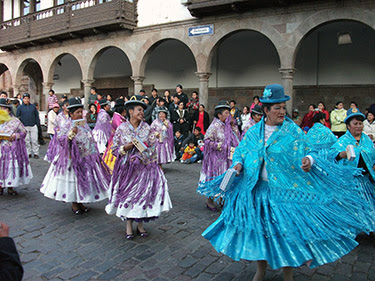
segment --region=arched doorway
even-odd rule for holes
[[[348,108],[351,101],[357,102],[361,111],[373,103],[373,97],[375,93],[375,54],[373,47],[375,44],[375,30],[365,24],[351,20],[336,20],[318,26],[309,32],[300,42],[297,50],[295,64],[296,71],[294,79],[294,88],[296,92],[296,106],[305,113],[309,104],[315,104],[322,100],[325,104],[329,112],[333,109],[337,101],[343,101],[346,109]]]
[[[189,47],[182,42],[176,39],[165,39],[154,44],[149,50],[143,60],[145,61],[145,79],[143,83],[147,95],[150,95],[151,89],[155,87],[160,90],[170,90],[172,95],[175,93],[175,88],[177,84],[181,84],[184,88],[184,92],[189,96],[193,90],[198,90],[197,78],[195,74],[197,68],[195,59]],[[163,95],[162,91],[159,91],[159,96]]]
[[[0,63],[0,90],[3,91],[7,92],[9,95],[9,96],[13,96],[12,81],[10,72],[8,68],[5,64]]]
[[[68,98],[73,97],[83,97],[83,87],[81,82],[82,78],[82,74],[81,67],[77,59],[73,55],[66,53],[67,54],[62,54],[55,59],[51,66],[50,71],[50,76],[52,76],[49,81],[53,81],[53,89],[58,97],[60,97],[67,94]]]
[[[30,94],[30,98],[32,103],[38,103],[39,108],[44,108],[45,99],[43,99],[43,85],[42,87],[43,79],[43,75],[42,70],[39,64],[36,60],[30,58],[23,61],[20,66],[17,72],[16,79],[16,84],[18,87],[18,93],[22,95],[26,92]]]
[[[122,96],[128,96],[133,93],[134,85],[133,81],[131,79],[132,71],[131,67],[130,62],[126,54],[120,49],[116,47],[107,47],[99,51],[96,55],[93,60],[92,64],[93,72],[94,85],[100,93],[113,95],[113,100]]]
[[[223,37],[215,46],[211,52],[211,76],[209,82],[209,104],[216,104],[221,100],[236,100],[238,108],[251,105],[253,96],[257,95],[261,96],[265,85],[272,83],[281,83],[281,79],[279,71],[280,61],[278,53],[274,45],[265,35],[253,30],[238,30]]]

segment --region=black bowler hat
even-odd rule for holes
[[[78,97],[74,97],[76,98],[70,98],[69,101],[69,106],[68,104],[67,109],[78,107],[82,107],[83,109],[84,105],[81,103],[81,99]]]
[[[3,98],[0,98],[0,106],[3,107],[11,108],[13,107],[9,104],[7,104],[7,99]]]
[[[101,99],[100,101],[99,99],[99,104],[100,106],[104,106],[110,104],[110,102],[105,99]]]
[[[147,105],[141,100],[145,98],[144,97],[139,95],[133,95],[130,99],[130,100],[125,103],[125,106],[128,107],[132,105],[134,106],[137,105],[142,106],[145,110],[147,107]]]
[[[163,112],[167,114],[168,114],[169,111],[168,110],[164,108],[160,108],[159,110],[158,108],[158,113]]]
[[[226,101],[221,101],[216,107],[215,105],[215,110],[220,109],[226,109],[230,110],[231,108],[228,104],[228,102]]]
[[[265,114],[263,112],[263,110],[261,106],[257,104],[258,105],[255,105],[251,112],[252,113],[258,114],[261,115]]]
[[[118,98],[120,99],[116,99],[114,107],[118,107],[126,105],[125,104],[125,100],[123,99]]]

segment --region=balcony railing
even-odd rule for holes
[[[187,5],[190,12],[193,16],[200,17],[222,14],[227,13],[238,13],[250,11],[256,9],[270,7],[279,7],[291,5],[300,3],[305,2],[318,2],[322,0],[189,0]]]
[[[67,3],[20,17],[0,24],[0,49],[7,51],[42,44],[95,34],[119,30],[124,29],[133,30],[136,25],[136,16],[135,3],[131,0],[114,0],[103,3],[99,3],[94,0],[82,0]]]

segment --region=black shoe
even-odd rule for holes
[[[80,209],[74,210],[72,207],[72,212],[76,215],[77,215],[81,214],[81,210]]]
[[[38,155],[34,155],[34,159],[39,159],[39,156]]]
[[[144,238],[147,238],[149,235],[146,231],[142,232],[137,228],[137,234]]]

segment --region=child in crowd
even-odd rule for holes
[[[185,138],[178,129],[175,133],[174,142],[175,149],[176,155],[176,160],[180,160],[183,154],[183,142]],[[182,147],[182,152],[181,150]]]
[[[196,145],[195,147],[194,142],[189,142],[189,145],[185,148],[184,153],[182,156],[181,161],[181,163],[183,163],[187,160],[191,158],[192,158],[192,157],[195,153]]]

